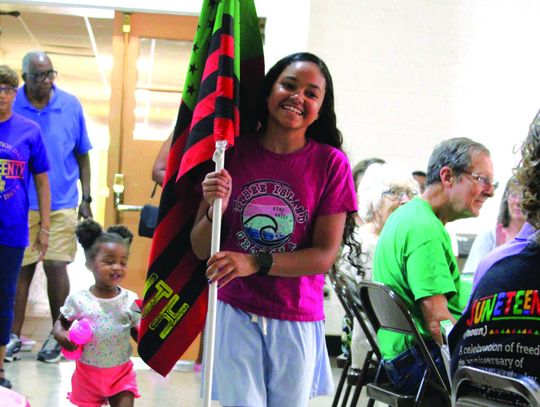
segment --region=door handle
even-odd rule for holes
[[[144,206],[134,205],[118,204],[116,207],[117,211],[121,212],[130,211],[142,211],[143,207]]]
[[[114,176],[113,186],[112,186],[114,197],[114,205],[115,209],[119,212],[132,211],[141,211],[144,206],[136,205],[128,205],[123,203],[123,196],[125,187],[124,180],[124,174],[116,173]]]

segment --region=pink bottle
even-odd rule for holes
[[[62,354],[67,358],[73,360],[79,359],[82,353],[83,346],[91,340],[92,336],[92,326],[89,320],[85,318],[80,319],[82,320],[75,320],[72,324],[69,331],[69,337],[70,341],[78,345],[74,351],[70,351],[62,348]]]

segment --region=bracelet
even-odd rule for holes
[[[45,227],[40,227],[40,230],[47,235],[50,235],[50,231],[44,228]]]
[[[210,218],[209,214],[209,210],[213,207],[210,206],[206,212],[205,211],[206,219],[211,223],[214,221]]]

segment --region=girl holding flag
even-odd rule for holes
[[[225,406],[306,406],[309,398],[333,392],[333,383],[329,360],[325,344],[323,301],[324,274],[330,269],[338,254],[343,234],[347,245],[352,245],[352,213],[356,212],[356,196],[349,161],[341,149],[342,137],[336,126],[332,78],[324,62],[312,53],[296,53],[283,58],[270,69],[265,78],[259,100],[258,115],[260,126],[256,134],[241,135],[232,149],[227,152],[226,169],[207,174],[202,183],[203,196],[191,234],[192,247],[198,258],[208,259],[207,278],[219,286],[218,296],[215,357],[213,377],[213,397]],[[210,257],[212,205],[216,198],[222,198],[223,225],[221,251]]]

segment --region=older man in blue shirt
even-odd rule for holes
[[[92,199],[90,193],[90,162],[88,152],[92,147],[88,137],[82,107],[76,97],[58,88],[54,83],[57,74],[49,57],[43,52],[28,52],[23,59],[22,75],[25,85],[18,90],[13,108],[15,112],[38,123],[41,129],[50,161],[51,203],[51,222],[49,242],[49,248],[43,261],[43,265],[47,280],[47,288],[53,324],[58,317],[60,309],[69,293],[69,279],[67,273],[67,265],[74,259],[77,247],[74,230],[77,220],[77,206],[79,217],[87,218],[92,216],[90,205]],[[30,249],[26,250],[18,283],[12,337],[6,353],[6,360],[13,360],[21,345],[19,338],[24,320],[29,288],[38,262],[38,253]],[[51,334],[38,354],[38,360],[51,363],[60,360],[60,348]],[[35,235],[40,229],[35,188],[31,182],[29,193],[30,210],[29,217],[30,236]],[[81,182],[82,198],[79,205],[77,179]]]

